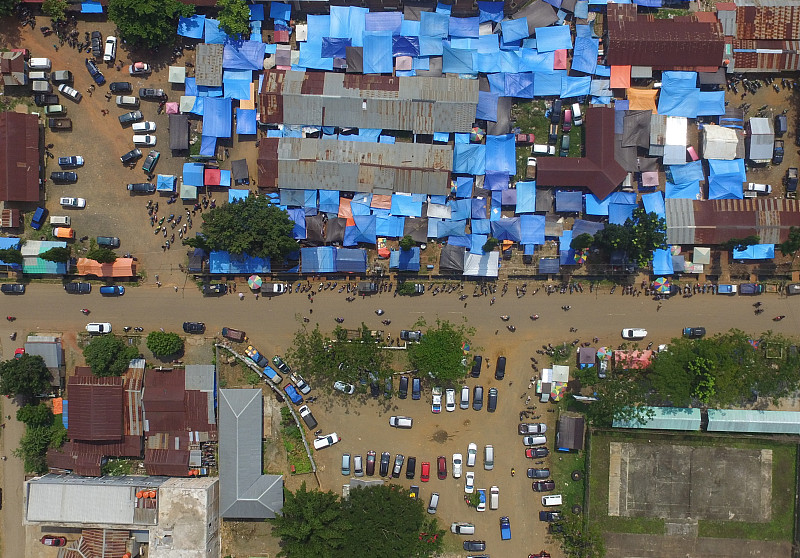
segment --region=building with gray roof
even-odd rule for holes
[[[220,389],[219,414],[220,516],[225,519],[257,519],[274,518],[283,509],[283,477],[279,475],[262,475],[263,392],[259,389]]]

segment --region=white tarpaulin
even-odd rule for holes
[[[480,255],[468,253],[466,256],[463,275],[467,276],[497,277],[499,273],[499,252],[494,251],[487,254]]]
[[[569,380],[569,366],[561,365],[552,365],[552,381],[554,382],[567,383]]]
[[[445,205],[429,203],[427,207],[427,217],[431,218],[435,218],[450,219],[452,214],[452,207]]]
[[[738,141],[735,129],[709,124],[704,126],[703,131],[702,152],[704,159],[709,159],[732,160],[736,158],[736,150]]]

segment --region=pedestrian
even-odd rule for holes
[[[259,296],[257,292],[255,295],[255,299],[258,300]]]
[[[174,286],[174,289],[176,293],[177,293],[179,289],[178,290],[178,286]]]
[[[467,304],[465,301],[464,306],[464,308],[467,308]]]
[[[660,310],[662,306],[662,305],[660,302],[657,307],[657,312],[660,311]]]
[[[313,309],[312,307],[309,311],[310,314],[313,314]]]
[[[160,281],[156,281],[158,282],[156,283],[159,288],[160,288],[162,284],[161,283]]]

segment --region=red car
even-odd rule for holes
[[[542,447],[537,447],[535,448],[527,448],[525,451],[525,456],[528,458],[541,458],[549,456],[549,449]]]
[[[67,542],[66,538],[62,537],[46,535],[41,538],[40,541],[43,545],[57,547],[66,546]]]
[[[447,475],[447,464],[445,456],[439,456],[437,459],[437,475],[440,480],[446,479]]]
[[[429,481],[430,469],[430,463],[428,462],[423,462],[421,465],[421,481],[423,482],[427,482]]]

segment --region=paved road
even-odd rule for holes
[[[60,284],[32,284],[25,296],[2,296],[4,311],[18,318],[14,323],[2,322],[0,330],[5,358],[12,354],[18,342],[9,341],[9,333],[80,331],[88,321],[110,321],[118,331],[123,325],[142,326],[146,332],[160,327],[179,332],[183,321],[205,321],[210,336],[227,326],[245,329],[254,344],[279,353],[288,347],[303,315],[320,324],[324,331],[335,327],[334,316],[345,316],[344,326],[356,327],[363,321],[370,327],[383,329],[395,336],[422,316],[431,323],[438,317],[457,322],[465,318],[476,331],[472,341],[493,364],[501,353],[509,357],[509,380],[516,379],[521,390],[530,372],[521,367],[542,343],[599,337],[601,344],[619,345],[622,327],[645,327],[650,333],[648,339],[658,344],[678,335],[683,326],[705,326],[710,334],[736,327],[753,334],[769,329],[791,334],[800,326],[799,300],[771,295],[761,296],[766,310],[761,316],[753,316],[751,298],[704,295],[664,302],[659,311],[657,303],[645,298],[609,294],[607,288],[598,293],[547,296],[542,292],[517,299],[513,287],[491,307],[487,298],[469,296],[466,308],[455,294],[411,298],[382,294],[346,303],[345,294],[322,292],[310,303],[304,294],[287,294],[271,299],[258,298],[248,292],[243,302],[234,294],[218,298],[203,298],[191,281],[182,290],[152,285],[129,289],[123,298],[102,298],[95,289],[91,295],[67,295]],[[13,548],[21,548],[22,470],[20,462],[11,457],[2,464],[4,495],[2,522],[4,556],[14,556]],[[337,490],[341,481],[334,472],[339,452],[320,457],[330,473],[321,475],[326,488]],[[13,420],[2,434],[4,455],[16,446],[22,430]],[[452,433],[464,427],[456,413],[451,417],[443,416],[442,428]],[[362,443],[354,444],[350,451],[364,453],[377,439],[368,430]],[[419,454],[432,460],[437,452],[465,451],[460,440],[449,447]],[[518,331],[510,333],[498,316],[508,314]],[[355,417],[341,418],[344,431],[356,428]],[[497,481],[506,495],[514,492],[502,475]],[[516,513],[516,532],[523,533],[526,526]],[[446,507],[455,506],[457,498],[451,495],[445,501]],[[770,318],[780,313],[788,316],[781,322],[773,322]],[[92,311],[88,319],[79,312],[85,306]],[[520,538],[518,552],[539,550],[526,548]],[[382,327],[380,319],[392,319],[391,327]],[[373,311],[382,307],[387,313],[379,318]],[[534,323],[527,316],[537,312],[541,318]],[[475,431],[476,442],[490,443]],[[498,465],[507,468],[505,456],[500,456]],[[559,308],[567,303],[573,307],[568,313]],[[354,408],[360,415],[370,407]],[[578,333],[570,333],[569,327],[578,327]],[[332,414],[325,427],[337,419]],[[502,430],[514,430],[509,423]],[[464,291],[472,295],[471,285]]]

